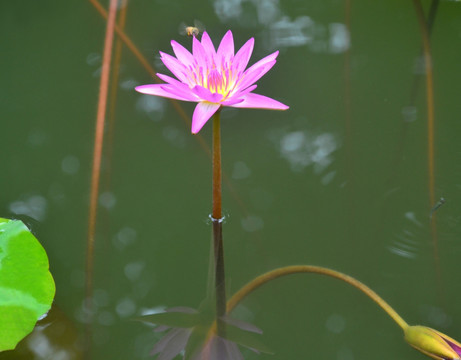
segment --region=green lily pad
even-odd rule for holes
[[[48,257],[45,251],[38,241],[27,228],[22,221],[4,219],[0,218],[0,351],[14,349],[19,341],[32,331],[37,321],[49,311],[55,294],[55,284],[49,269]]]

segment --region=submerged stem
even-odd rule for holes
[[[213,178],[212,187],[212,214],[213,236],[215,275],[216,305],[216,316],[219,317],[224,315],[226,311],[225,275],[224,266],[224,257],[222,233],[222,196],[221,149],[220,124],[220,109],[215,114],[213,120],[213,144],[212,155]],[[218,321],[218,334],[223,335],[224,330]]]
[[[409,326],[398,313],[393,308],[371,289],[359,281],[347,275],[334,270],[318,266],[300,265],[296,265],[276,269],[268,272],[257,277],[248,283],[237,292],[232,297],[227,304],[227,313],[231,312],[235,307],[241,301],[252,292],[261,286],[270,281],[283,276],[300,273],[314,273],[329,276],[343,281],[353,286],[361,291],[375,302],[379,306],[404,330]]]

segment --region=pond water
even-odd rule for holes
[[[169,75],[157,52],[173,53],[169,42],[174,39],[190,49],[191,39],[178,33],[179,24],[201,20],[216,45],[229,28],[238,49],[252,36],[256,44],[250,64],[279,49],[277,65],[259,81],[257,91],[291,106],[287,112],[226,108],[222,113],[223,190],[225,262],[229,295],[259,274],[284,265],[315,264],[345,272],[373,288],[410,323],[429,325],[459,340],[461,336],[460,280],[459,261],[461,253],[461,173],[460,120],[461,4],[455,1],[421,1],[427,18],[433,3],[438,4],[430,32],[431,72],[425,67],[422,29],[414,4],[419,1],[219,0],[199,1],[132,0],[127,4],[124,31],[155,70]],[[2,131],[0,144],[3,161],[0,201],[1,217],[23,218],[46,249],[57,288],[55,304],[49,316],[16,350],[0,354],[0,359],[84,359],[81,343],[88,328],[84,310],[86,249],[95,122],[106,22],[89,1],[44,1],[0,3],[0,26],[3,34],[0,84]],[[175,306],[197,307],[205,295],[211,230],[211,163],[207,150],[211,145],[211,122],[197,135],[191,135],[189,127],[169,100],[136,93],[133,86],[154,82],[128,47],[122,46],[116,97],[109,96],[108,115],[114,122],[106,127],[95,242],[93,283],[95,316],[92,333],[91,359],[147,359],[160,334],[133,319],[143,313]],[[263,342],[273,350],[273,356],[242,350],[246,359],[284,359],[311,358],[349,360],[359,359],[424,358],[405,343],[401,331],[379,307],[357,290],[334,279],[304,274],[280,279],[254,292],[235,311],[235,316],[264,330]],[[179,103],[190,118],[195,104]],[[447,201],[430,216],[431,209],[442,196]]]

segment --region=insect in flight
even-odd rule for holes
[[[181,23],[179,30],[180,34],[182,35],[186,35],[190,37],[198,37],[200,33],[202,33],[205,29],[204,25],[199,21],[198,20],[194,20],[194,26],[186,25],[185,23]]]

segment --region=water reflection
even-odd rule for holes
[[[346,326],[346,322],[343,316],[334,313],[330,315],[326,321],[325,325],[328,330],[333,333],[339,334],[339,333],[343,332]]]
[[[124,318],[134,315],[136,311],[136,304],[134,300],[128,297],[121,299],[117,302],[116,309],[117,314],[121,317]]]
[[[135,243],[137,238],[137,232],[133,228],[127,227],[123,228],[117,232],[113,238],[113,244],[119,251],[123,251],[124,250]]]
[[[32,333],[27,336],[24,340],[20,342],[14,351],[1,352],[0,358],[5,360],[12,359],[25,359],[46,360],[50,359],[57,360],[75,360],[82,359],[81,346],[80,340],[73,322],[54,304],[46,318],[38,322]]]
[[[137,111],[143,112],[150,120],[155,121],[161,121],[164,110],[164,106],[165,100],[161,98],[153,96],[143,95],[139,96],[135,106]]]
[[[273,48],[280,48],[293,47],[307,45],[312,52],[328,52],[334,54],[342,53],[348,50],[350,46],[350,37],[348,29],[344,24],[338,23],[331,23],[327,25],[317,23],[308,16],[300,16],[293,20],[286,16],[270,25],[270,46]]]
[[[247,178],[251,175],[251,171],[249,167],[247,166],[245,162],[242,161],[238,161],[234,163],[234,164],[232,172],[232,175],[231,175],[233,179],[239,180]]]
[[[90,66],[99,66],[101,63],[101,55],[98,53],[91,53],[87,55],[86,59],[86,63]]]
[[[337,353],[337,360],[354,360],[355,358],[351,349],[346,347],[343,347],[339,349]]]
[[[257,27],[253,17],[245,16],[249,10],[244,11],[244,7],[250,6],[255,10],[257,19],[259,24],[268,27],[268,31],[263,32],[268,37],[267,42],[270,49],[281,49],[289,47],[308,46],[311,51],[316,52],[327,52],[333,54],[343,53],[349,49],[350,45],[350,34],[345,24],[339,23],[335,23],[323,24],[315,21],[307,15],[301,15],[292,20],[292,19],[281,11],[278,0],[263,1],[249,0],[215,0],[214,4],[215,12],[222,22],[227,22],[232,19],[238,20],[241,25]]]
[[[79,159],[75,156],[71,155],[68,155],[62,160],[61,164],[61,168],[64,174],[73,175],[77,173],[78,173],[80,167],[80,163]]]
[[[407,106],[403,108],[402,109],[402,115],[405,122],[414,122],[417,118],[417,108],[414,106]]]
[[[174,146],[180,148],[184,148],[186,144],[186,135],[183,128],[180,129],[171,125],[170,125],[163,127],[162,133],[163,137],[168,141]]]
[[[27,141],[31,146],[36,147],[42,145],[47,141],[48,137],[46,133],[46,132],[36,129],[38,130],[31,130],[28,136],[28,140]]]
[[[146,265],[144,261],[137,261],[139,262],[134,262],[126,264],[124,268],[124,273],[127,278],[131,281],[133,282],[137,280],[140,276],[142,272]]]
[[[99,196],[99,204],[105,208],[109,210],[113,208],[116,204],[117,200],[115,195],[111,192],[109,191],[108,191],[101,193]]]
[[[31,195],[22,200],[16,200],[9,204],[9,210],[13,213],[19,215],[25,215],[30,217],[38,221],[42,221],[45,219],[47,210],[47,202],[46,198],[40,195]]]
[[[339,147],[333,134],[327,133],[316,134],[315,132],[301,131],[294,131],[292,132],[285,132],[280,135],[273,134],[269,135],[272,140],[277,142],[281,156],[289,162],[293,171],[299,172],[312,165],[315,173],[319,174],[333,162],[332,153]],[[323,181],[327,182],[331,181],[335,173],[330,173],[328,177]]]
[[[404,215],[405,219],[408,221],[403,228],[400,233],[395,235],[392,244],[388,246],[388,250],[392,253],[405,258],[411,259],[416,258],[419,252],[420,243],[415,233],[409,229],[416,227],[421,228],[423,224],[419,221],[418,221],[414,212],[406,212]]]
[[[240,17],[242,10],[241,4],[243,0],[216,0],[214,3],[214,8],[217,15],[221,21],[225,22],[230,19]]]
[[[241,224],[243,229],[248,232],[252,232],[260,230],[264,227],[264,222],[261,217],[249,215],[241,220]]]
[[[452,323],[452,318],[441,308],[436,306],[428,305],[422,305],[421,310],[422,316],[426,318],[426,319],[431,325],[436,326],[440,328],[448,328]]]

